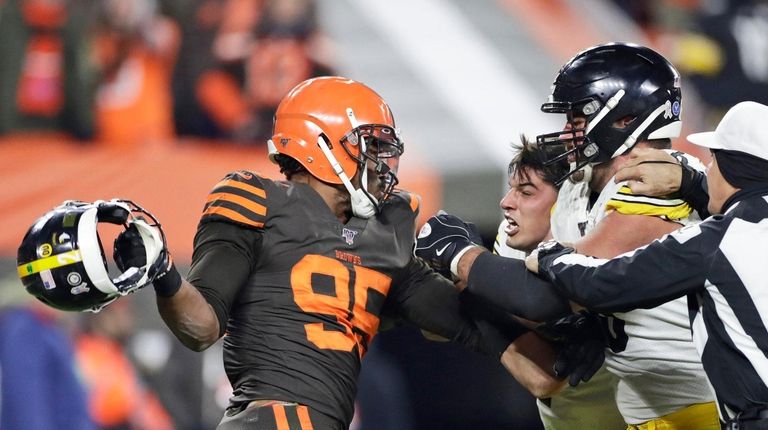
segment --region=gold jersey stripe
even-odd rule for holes
[[[82,256],[79,250],[73,250],[67,252],[43,258],[21,265],[17,267],[18,275],[22,278],[39,272],[77,263],[82,261]]]
[[[224,207],[216,206],[210,206],[204,211],[203,216],[208,215],[219,215],[232,220],[238,222],[258,228],[261,228],[265,225],[261,222],[257,222],[252,220],[233,210]]]
[[[213,190],[215,190],[221,187],[231,187],[240,189],[253,194],[262,198],[266,198],[266,193],[263,189],[241,182],[230,179],[225,179],[216,184]]]
[[[266,215],[267,210],[265,206],[241,196],[224,192],[213,193],[208,196],[207,203],[213,204],[217,201],[227,201],[238,205],[250,211],[262,216]]]
[[[630,202],[619,200],[610,200],[606,205],[606,211],[614,210],[622,214],[633,215],[662,216],[672,220],[682,219],[687,217],[691,214],[692,209],[686,202],[675,206],[659,206],[648,203]]]

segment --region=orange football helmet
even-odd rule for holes
[[[281,154],[293,158],[315,177],[330,184],[344,184],[353,196],[353,211],[356,195],[360,197],[360,191],[377,207],[378,203],[366,190],[366,180],[362,181],[362,191],[354,189],[349,180],[361,169],[365,176],[365,162],[371,159],[376,165],[376,173],[386,177],[385,196],[389,194],[397,181],[396,173],[398,160],[403,151],[403,145],[399,138],[392,114],[386,102],[375,92],[364,84],[341,77],[320,77],[307,80],[297,85],[283,98],[276,111],[273,136],[268,144],[270,159],[275,163],[275,156]],[[355,211],[358,216],[366,211]]]

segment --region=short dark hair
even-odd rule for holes
[[[662,138],[664,139],[659,139],[647,140],[645,141],[647,145],[651,148],[656,149],[671,149],[672,146],[671,139],[667,138]]]
[[[302,172],[307,172],[306,168],[293,158],[282,154],[276,154],[275,157],[275,161],[278,165],[281,173],[285,175],[286,179],[289,180],[296,174]]]
[[[568,173],[569,169],[568,163],[564,160],[562,162],[550,163],[547,162],[548,158],[546,148],[528,140],[525,135],[521,135],[519,143],[513,142],[511,145],[515,155],[510,162],[508,166],[508,174],[518,180],[528,180],[530,171],[534,172],[546,182],[559,189],[558,180],[563,177]]]

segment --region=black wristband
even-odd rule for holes
[[[684,198],[691,194],[694,182],[695,173],[695,169],[692,168],[686,165],[681,164],[680,166],[682,171],[681,176],[681,182],[680,186],[679,191],[680,196]]]
[[[709,198],[706,183],[706,175],[696,170],[692,167],[686,164],[681,164],[682,174],[680,189],[679,194],[682,199],[689,203],[690,206],[699,213],[700,218],[704,219],[710,215],[707,208]]]
[[[172,262],[167,272],[157,278],[152,282],[156,293],[159,296],[168,298],[176,294],[181,287],[182,283],[182,279],[180,274]]]

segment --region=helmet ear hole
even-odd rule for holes
[[[127,208],[117,204],[111,203],[103,203],[97,207],[97,221],[115,224],[124,224],[128,219],[130,212]]]

